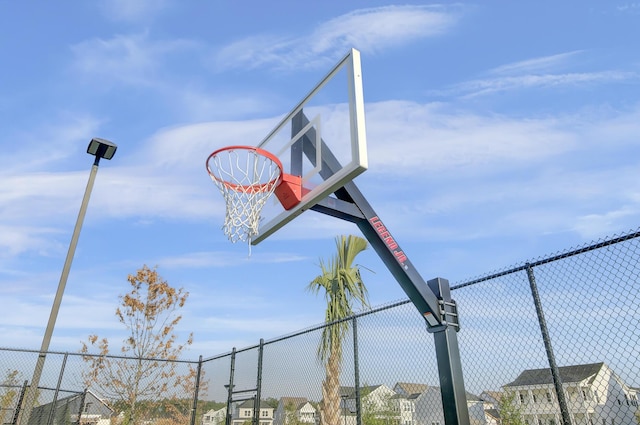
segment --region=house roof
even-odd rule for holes
[[[496,409],[484,409],[485,413],[496,419],[500,419],[500,415],[498,410]]]
[[[340,386],[339,390],[340,396],[346,398],[355,398],[355,387]],[[372,386],[364,386],[359,389],[361,396],[363,393],[368,395],[383,385],[374,385]]]
[[[425,384],[413,383],[398,382],[394,387],[398,388],[408,395],[417,394],[424,392],[429,386]]]
[[[477,402],[482,401],[478,396],[467,391],[465,391],[466,398],[467,402]],[[441,388],[438,386],[431,386],[427,388],[423,394],[429,394],[433,392],[441,393]],[[416,396],[418,397],[422,394],[420,394]]]
[[[600,363],[566,366],[558,368],[560,378],[563,383],[571,383],[580,382],[589,379],[590,384],[597,374],[602,368],[605,363]],[[524,371],[512,382],[503,386],[510,387],[532,385],[544,385],[553,384],[552,374],[550,368],[544,369],[532,369]]]
[[[296,410],[298,410],[303,407],[307,402],[308,404],[308,399],[304,397],[281,397],[280,399],[280,403],[282,403],[283,407],[287,407],[290,405],[294,406]]]
[[[481,400],[486,401],[500,401],[503,393],[498,391],[495,391],[485,390],[479,396]]]
[[[414,400],[419,397],[422,393],[415,393],[410,395],[400,394],[396,393],[396,394],[389,398],[392,399],[397,399]]]
[[[86,389],[86,396],[82,393],[76,393],[65,397],[59,398],[55,401],[57,407],[57,405],[65,404],[75,399],[81,399],[82,397],[91,396],[100,403],[113,413],[114,411],[107,403],[90,390]],[[51,406],[52,402],[42,405],[43,406]]]
[[[242,403],[237,406],[239,408],[253,408],[254,406],[254,399],[252,398],[242,402]],[[273,409],[273,407],[271,406],[263,400],[261,400],[260,403],[260,409]]]

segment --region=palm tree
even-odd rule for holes
[[[360,237],[351,235],[336,237],[337,255],[326,264],[321,259],[320,266],[322,273],[309,284],[307,289],[316,294],[323,288],[327,304],[325,315],[325,323],[333,323],[323,329],[322,338],[318,348],[318,356],[325,367],[325,379],[322,384],[323,408],[321,419],[321,425],[339,425],[340,406],[339,381],[342,356],[342,344],[347,334],[349,327],[348,321],[339,321],[353,315],[353,302],[357,301],[364,306],[368,305],[366,288],[361,278],[359,267],[353,263],[357,255],[368,247],[367,241]]]

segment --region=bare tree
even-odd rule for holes
[[[20,391],[20,372],[17,370],[12,370],[8,369],[5,373],[0,384],[0,419],[1,423],[9,423],[10,419],[15,413],[16,406]]]
[[[106,398],[125,408],[124,425],[141,423],[145,408],[151,406],[158,400],[174,396],[176,392],[188,385],[186,381],[193,379],[193,369],[179,374],[177,360],[185,348],[193,342],[193,334],[180,344],[175,329],[182,317],[178,312],[185,304],[189,294],[182,289],[175,289],[158,274],[155,268],[151,269],[145,265],[135,273],[127,278],[131,288],[130,292],[119,297],[121,304],[116,310],[117,319],[127,328],[129,335],[123,342],[118,354],[123,357],[107,357],[111,352],[111,346],[107,338],[100,339],[97,335],[89,335],[87,344],[83,342],[80,352],[86,354],[83,358],[88,365],[88,369],[83,372],[83,378],[87,387],[95,388]],[[95,347],[98,352],[90,356],[89,347]]]

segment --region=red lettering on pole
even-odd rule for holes
[[[407,259],[406,255],[400,250],[397,249],[400,248],[384,225],[377,216],[375,216],[369,219],[371,224],[375,229],[381,239],[393,254],[398,262],[403,266]]]

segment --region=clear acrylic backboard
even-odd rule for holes
[[[309,209],[366,170],[368,165],[367,156],[363,90],[360,53],[353,48],[335,66],[278,124],[257,146],[277,156],[281,162],[285,174],[302,177],[302,193],[300,202],[286,210],[275,196],[263,207],[259,233],[251,242],[254,246],[264,240],[303,212]]]

